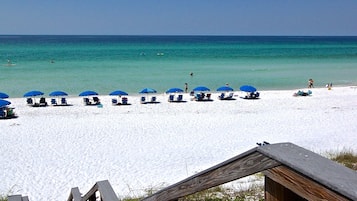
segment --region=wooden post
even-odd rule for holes
[[[273,168],[263,171],[263,172],[269,179],[274,181],[275,183],[270,182],[269,180],[267,181],[270,186],[265,188],[267,192],[266,195],[274,200],[272,197],[279,197],[276,200],[294,200],[295,198],[302,197],[308,200],[333,200],[346,201],[351,200],[344,196],[330,189],[323,186],[308,178],[307,178],[291,169],[284,166],[280,166]],[[285,199],[294,191],[294,199]],[[290,189],[291,193],[289,193],[284,189],[282,189],[277,185],[281,185],[286,189]],[[284,198],[280,199],[281,195]]]
[[[292,192],[292,191],[278,183],[266,176],[265,177],[265,201],[281,201],[288,200],[301,201],[305,201],[307,200],[303,198]]]

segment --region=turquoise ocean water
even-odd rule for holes
[[[228,83],[238,91],[241,85],[248,84],[256,86],[258,90],[277,89],[294,89],[306,87],[309,77],[315,80],[315,86],[321,87],[331,82],[335,85],[357,85],[357,37],[288,37],[244,36],[17,36],[1,35],[0,40],[0,91],[8,93],[12,97],[22,97],[25,92],[32,90],[39,90],[47,94],[56,90],[62,90],[74,96],[85,90],[95,90],[101,95],[106,95],[115,90],[120,89],[125,91],[132,95],[137,94],[142,89],[148,87],[153,88],[160,92],[165,92],[168,88],[177,87],[184,88],[184,83],[188,83],[190,89],[203,84],[214,91],[219,87]]]

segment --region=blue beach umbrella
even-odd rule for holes
[[[67,96],[69,95],[65,92],[61,91],[54,91],[50,93],[49,96]]]
[[[6,100],[0,99],[0,107],[5,107],[3,106],[9,105],[12,103]]]
[[[192,90],[195,91],[210,91],[210,89],[204,86],[197,86],[199,87],[196,87]]]
[[[24,94],[24,97],[29,97],[43,95],[45,94],[43,92],[34,90],[35,91],[30,91]]]
[[[88,90],[89,91],[84,91],[79,94],[79,96],[87,96],[98,95],[98,93],[97,92]]]
[[[155,89],[149,88],[145,88],[138,93],[156,93],[157,91]]]
[[[6,93],[0,92],[0,98],[2,99],[9,98],[9,97]]]
[[[231,87],[227,86],[224,86],[220,87],[216,90],[219,91],[233,91],[235,90]]]
[[[176,93],[183,92],[183,90],[179,88],[171,88],[167,90],[166,93]]]
[[[124,95],[128,95],[128,93],[120,90],[117,90],[112,92],[108,95],[118,95],[119,96]]]
[[[246,92],[255,92],[256,90],[256,88],[252,86],[248,85],[244,85],[240,87],[240,90]]]

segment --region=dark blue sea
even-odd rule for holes
[[[14,35],[0,35],[0,91],[8,94],[12,97],[22,97],[25,92],[32,90],[39,90],[47,94],[56,90],[62,90],[74,96],[85,90],[93,90],[104,96],[117,89],[125,91],[132,95],[147,87],[153,88],[160,92],[164,92],[169,88],[175,87],[184,88],[184,83],[188,83],[189,89],[202,85],[207,87],[214,91],[219,87],[227,83],[237,91],[241,85],[250,84],[261,90],[277,90],[306,88],[308,79],[314,79],[315,87],[324,87],[328,82],[337,85],[357,85],[357,37],[328,37],[248,36],[77,36],[44,35],[36,36]]]

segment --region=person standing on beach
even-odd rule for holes
[[[308,82],[308,88],[313,88],[313,85],[314,81],[310,78]]]
[[[185,83],[185,93],[189,92],[188,91],[188,83]]]

